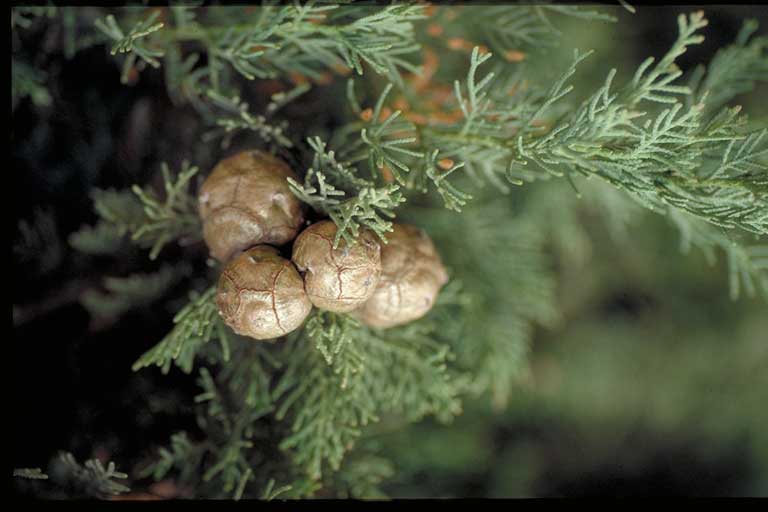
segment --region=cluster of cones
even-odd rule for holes
[[[333,312],[350,314],[371,327],[385,328],[403,324],[424,316],[432,307],[440,289],[449,279],[431,240],[422,230],[410,225],[395,224],[385,244],[371,231],[363,230],[352,245],[341,239],[335,248],[337,225],[329,220],[322,220],[306,226],[303,204],[290,192],[286,178],[296,176],[285,162],[263,151],[245,151],[220,161],[199,190],[199,209],[203,224],[203,236],[212,257],[224,263],[218,284],[216,299],[222,319],[238,334],[261,340],[284,336],[301,325],[314,307]]]

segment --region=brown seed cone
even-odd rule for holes
[[[286,177],[297,177],[284,161],[262,151],[244,151],[221,161],[206,179],[199,191],[199,209],[203,224],[203,237],[213,257],[225,263],[237,253],[259,244],[281,245],[293,240],[304,220],[301,203],[290,191]]]
[[[383,244],[381,249],[382,271],[381,279],[372,297],[360,308],[352,314],[366,324],[375,327],[386,328],[410,322],[423,316],[431,309],[441,288],[448,280],[447,273],[431,240],[424,231],[413,226],[395,223],[393,232],[387,235],[388,244]]]
[[[278,251],[271,246],[257,246],[238,255],[226,265],[219,279],[216,300],[222,318],[236,333],[260,340],[280,337],[298,328],[311,311],[312,305],[305,292],[303,280],[291,262],[279,256]]]
[[[356,243],[350,246],[342,239],[335,250],[333,244],[337,231],[337,226],[333,221],[325,220],[314,224],[303,231],[294,242],[292,259],[300,271],[304,273],[305,289],[311,302],[320,309],[336,312],[348,312],[354,310],[371,297],[378,283],[381,273],[381,249],[374,233],[370,231],[362,231]]]

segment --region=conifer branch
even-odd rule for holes
[[[61,452],[52,465],[50,472],[51,480],[68,490],[72,494],[96,498],[103,498],[128,492],[129,488],[116,480],[127,480],[128,474],[117,471],[114,462],[109,462],[106,467],[98,459],[89,459],[82,465],[78,463],[72,454],[67,452]]]
[[[326,145],[320,138],[308,139],[309,144],[315,151],[312,167],[307,171],[303,185],[290,178],[288,180],[291,190],[297,197],[315,209],[328,215],[339,227],[334,242],[336,247],[341,239],[352,245],[363,227],[370,229],[382,239],[386,241],[385,234],[393,228],[390,220],[395,216],[393,209],[406,200],[399,191],[400,186],[392,184],[378,187],[373,182],[358,177],[356,172],[348,164],[337,161],[334,151],[326,151]],[[335,184],[346,183],[347,190],[337,188]],[[348,193],[353,196],[346,200]]]
[[[257,133],[266,143],[274,143],[280,146],[288,148],[292,147],[293,143],[285,134],[287,123],[283,122],[276,125],[269,123],[267,117],[263,115],[252,115],[249,111],[249,105],[236,96],[229,98],[217,93],[210,89],[206,94],[218,112],[216,119],[216,124],[221,130],[206,133],[206,141],[221,136],[229,136],[234,132],[248,130]],[[226,148],[229,144],[229,137],[221,144]],[[283,101],[290,101],[293,97]]]
[[[229,334],[219,315],[218,308],[214,301],[216,287],[212,287],[201,294],[191,293],[191,302],[180,311],[173,319],[175,325],[171,332],[161,341],[137,360],[132,367],[134,371],[153,365],[159,366],[163,373],[167,373],[173,362],[185,373],[191,372],[195,356],[198,350],[213,339],[217,339],[221,343],[225,361],[229,350]]]
[[[413,422],[429,414],[447,422],[460,411],[457,385],[448,377],[446,363],[451,357],[448,347],[431,339],[433,326],[416,324],[382,332],[375,332],[350,319],[332,318],[339,315],[318,312],[304,334],[296,335],[286,346],[287,359],[286,370],[275,388],[274,396],[279,405],[275,414],[279,420],[291,416],[291,434],[281,442],[281,449],[290,450],[296,463],[304,467],[311,478],[321,478],[325,462],[335,471],[339,468],[345,454],[360,436],[365,425],[377,421],[382,412],[395,412]],[[329,351],[325,341],[331,339],[345,338],[346,342],[338,344],[330,361],[325,355]],[[316,346],[301,339],[305,334]]]
[[[43,473],[40,468],[15,468],[13,471],[13,476],[18,477],[30,479],[37,479],[44,480],[49,478],[47,474]]]
[[[485,97],[485,89],[491,82],[491,74],[476,80],[476,70],[489,56],[481,56],[477,48],[473,51],[466,85],[468,94],[465,99],[457,82],[456,89],[458,103],[464,115],[464,123],[440,129],[421,129],[426,145],[436,146],[442,153],[463,163],[469,174],[475,174],[475,166],[493,184],[506,191],[496,176],[505,175],[512,184],[550,176],[596,175],[617,187],[628,191],[649,208],[659,211],[671,204],[718,226],[743,229],[759,234],[768,232],[765,213],[768,207],[765,185],[764,140],[762,132],[742,133],[743,122],[738,109],[723,110],[712,119],[704,118],[704,104],[692,104],[686,109],[678,100],[691,92],[688,87],[673,83],[682,74],[674,65],[674,60],[691,45],[700,43],[702,39],[696,32],[707,24],[700,12],[678,19],[680,34],[670,51],[655,65],[652,57],[643,62],[630,82],[615,93],[611,93],[614,71],[610,72],[603,86],[577,109],[544,125],[543,129],[533,130],[535,123],[545,117],[573,88],[566,81],[575,71],[575,67],[587,54],[575,54],[574,63],[541,100],[525,95],[519,101],[539,101],[538,107],[521,109],[515,98]],[[645,113],[637,110],[639,104],[648,102],[672,105],[652,119],[641,120]],[[521,123],[512,110],[528,112]],[[488,108],[492,100],[496,104],[493,112]],[[727,179],[719,179],[719,172],[727,174]],[[718,164],[713,171],[711,163],[718,160]]]
[[[144,38],[164,27],[163,23],[154,23],[159,14],[156,10],[145,20],[140,21],[134,25],[128,33],[124,33],[113,15],[109,15],[103,20],[96,20],[95,25],[101,32],[114,41],[111,50],[112,55],[127,53],[128,55],[124,62],[121,80],[124,84],[129,82],[129,73],[133,70],[137,58],[154,68],[160,68],[160,63],[157,59],[164,55],[163,51],[151,48],[145,44]]]
[[[150,248],[149,259],[155,259],[163,247],[169,242],[176,239],[187,242],[197,239],[200,235],[200,223],[197,211],[197,200],[187,189],[190,181],[198,173],[198,168],[190,165],[185,161],[179,174],[174,177],[164,162],[161,167],[164,186],[164,198],[159,197],[155,192],[134,185],[131,190],[133,194],[123,191],[93,189],[94,208],[102,220],[110,224],[121,236],[130,233],[132,240],[141,246]],[[80,236],[79,240],[87,245],[92,242],[97,245],[109,243],[104,239],[84,241]],[[96,227],[85,236],[101,234],[103,228]]]

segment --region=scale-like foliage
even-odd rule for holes
[[[371,424],[381,421],[412,422],[429,415],[446,422],[461,412],[461,397],[488,394],[496,406],[503,407],[526,370],[525,361],[534,328],[557,321],[556,284],[547,243],[569,250],[583,242],[577,200],[551,200],[544,183],[514,189],[510,186],[564,177],[575,187],[592,176],[613,187],[610,197],[597,187],[580,196],[604,212],[621,214],[612,228],[620,233],[638,204],[667,215],[682,230],[683,244],[728,254],[732,293],[765,291],[768,260],[764,244],[744,242],[743,230],[761,237],[768,233],[767,131],[748,131],[738,109],[722,107],[766,77],[765,39],[751,37],[755,25],[747,24],[735,43],[681,85],[682,72],[673,63],[687,48],[700,42],[705,20],[699,13],[679,18],[679,38],[660,60],[647,59],[625,85],[614,86],[615,70],[579,105],[568,104],[575,87],[569,83],[590,52],[575,52],[572,64],[554,80],[528,76],[529,68],[516,64],[537,47],[551,46],[560,37],[548,15],[560,14],[598,21],[610,18],[579,7],[547,5],[459,9],[467,16],[452,22],[448,9],[438,8],[436,18],[471,38],[474,46],[465,80],[450,76],[447,99],[440,100],[434,68],[418,75],[415,26],[426,14],[423,5],[349,6],[311,2],[199,9],[173,5],[161,31],[153,16],[141,19],[108,17],[97,26],[112,39],[113,53],[128,52],[124,77],[141,61],[155,67],[162,60],[168,94],[175,104],[191,103],[205,124],[228,145],[233,135],[249,131],[271,147],[289,148],[293,158],[310,164],[288,182],[294,195],[339,226],[335,242],[354,243],[361,229],[372,229],[384,242],[395,218],[423,226],[434,240],[452,276],[431,313],[424,319],[389,330],[368,329],[350,316],[315,310],[302,327],[274,345],[236,337],[218,316],[212,283],[176,315],[173,330],[135,363],[134,370],[154,365],[167,372],[173,363],[188,373],[198,367],[197,421],[201,437],[178,433],[143,474],[158,479],[174,475],[199,496],[285,498],[310,496],[326,485],[342,496],[379,497],[379,483],[394,472],[390,463],[363,445]],[[94,191],[94,203],[101,222],[72,236],[70,243],[93,255],[107,253],[127,234],[154,258],[168,241],[195,241],[201,235],[194,195],[187,188],[198,169],[185,164],[175,177],[163,166],[164,197],[134,185],[133,192]],[[308,78],[322,84],[351,70],[369,79],[368,68],[388,81],[350,79],[346,92],[354,118],[306,129],[307,145],[291,137],[292,125],[274,114],[309,89]],[[241,93],[246,79],[287,78],[300,85],[272,96],[264,112],[253,112]],[[97,301],[119,313],[136,300],[150,300],[154,290],[137,277],[106,283],[115,300]],[[365,84],[372,107],[362,108],[353,88]],[[157,275],[155,284],[161,289],[168,276]],[[126,35],[119,26],[134,26]]]
[[[170,370],[170,364],[174,363],[186,373],[191,373],[196,353],[200,347],[213,339],[217,339],[221,344],[225,355],[224,360],[228,359],[228,347],[229,331],[220,318],[214,299],[216,288],[212,287],[201,294],[193,294],[191,302],[180,311],[174,318],[174,328],[164,339],[141,357],[133,366],[134,371],[151,365],[160,366],[164,374]]]
[[[246,130],[252,131],[258,134],[263,141],[285,147],[293,147],[292,141],[284,133],[288,124],[284,122],[279,125],[269,124],[266,116],[260,115],[253,116],[249,111],[249,106],[238,97],[228,98],[209,89],[208,96],[220,113],[217,117],[216,123],[221,129],[217,132],[208,132],[206,139],[210,140],[218,136],[228,136],[235,132]],[[221,143],[225,147],[229,145],[228,137]]]
[[[735,300],[740,296],[742,289],[750,298],[758,293],[768,300],[768,247],[765,243],[751,244],[747,241],[740,242],[731,238],[722,230],[683,212],[670,209],[668,214],[671,220],[679,229],[681,237],[681,249],[687,253],[693,246],[703,251],[709,263],[713,264],[716,260],[718,252],[722,251],[727,256],[730,297]]]
[[[732,45],[719,50],[708,66],[699,66],[692,75],[690,79],[690,87],[693,92],[690,98],[692,103],[704,103],[707,112],[716,112],[734,98],[741,94],[751,91],[757,83],[768,81],[768,37],[752,37],[758,28],[756,20],[748,20],[744,24],[735,41]]]
[[[451,357],[448,345],[436,342],[432,337],[435,326],[428,323],[415,324],[385,331],[369,330],[350,318],[340,319],[329,313],[316,313],[305,330],[308,340],[299,335],[285,345],[286,370],[276,387],[274,396],[279,403],[277,419],[291,417],[291,433],[281,444],[281,448],[292,450],[296,463],[306,468],[311,477],[320,478],[326,461],[333,470],[339,469],[344,455],[360,436],[364,426],[379,420],[382,413],[394,412],[414,422],[428,414],[446,422],[460,412],[457,386],[448,376],[446,363]],[[326,346],[327,340],[344,340],[331,347]]]
[[[98,253],[113,245],[115,233],[121,236],[129,233],[133,241],[141,246],[150,248],[149,259],[155,259],[166,244],[173,240],[189,243],[200,238],[200,221],[197,212],[197,198],[188,191],[189,182],[197,173],[199,169],[185,161],[179,174],[174,177],[164,162],[161,167],[165,195],[162,199],[153,191],[144,189],[136,185],[131,188],[132,192],[94,189],[92,195],[95,209],[101,220],[112,228],[112,232],[98,224],[92,228],[83,228],[74,238],[74,243],[83,246],[86,252]]]
[[[129,82],[129,74],[134,68],[137,58],[156,69],[161,65],[157,59],[163,56],[163,52],[152,48],[146,44],[144,40],[148,35],[161,29],[165,24],[153,22],[158,18],[159,12],[153,12],[146,20],[142,20],[135,24],[128,33],[124,33],[113,15],[109,15],[103,20],[97,20],[95,24],[98,29],[114,41],[111,50],[112,55],[127,53],[128,55],[124,62],[121,78],[123,83]]]
[[[391,219],[395,216],[394,209],[406,199],[400,194],[398,185],[390,184],[377,187],[375,182],[359,178],[354,170],[348,164],[337,161],[334,151],[326,151],[326,144],[318,138],[307,140],[315,152],[312,167],[307,170],[303,185],[288,177],[291,191],[300,199],[316,210],[329,216],[339,227],[334,242],[335,247],[342,238],[350,244],[355,242],[361,228],[371,229],[383,240],[392,227]]]

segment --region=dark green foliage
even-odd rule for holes
[[[23,262],[32,264],[35,272],[40,275],[44,275],[53,271],[63,260],[63,248],[52,212],[48,210],[35,210],[34,215],[31,221],[22,220],[18,223],[19,239],[12,248],[15,255]]]

